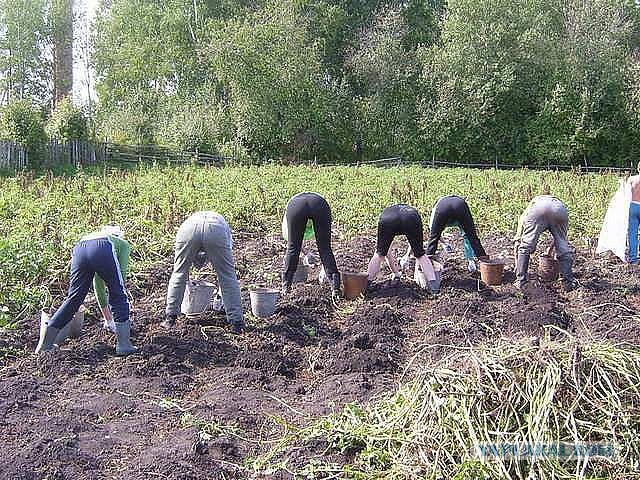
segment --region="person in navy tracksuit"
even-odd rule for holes
[[[56,338],[60,332],[71,320],[82,304],[93,283],[98,302],[106,321],[110,321],[112,316],[117,334],[116,353],[120,355],[127,355],[138,351],[130,342],[130,309],[124,282],[129,261],[130,245],[123,237],[120,227],[108,226],[84,237],[74,246],[71,265],[70,284],[67,297],[61,306],[41,329],[39,342],[35,353],[52,350],[55,345]],[[105,288],[108,288],[108,305]]]

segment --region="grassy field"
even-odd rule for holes
[[[203,209],[214,209],[227,217],[233,228],[276,234],[287,198],[300,191],[317,191],[329,200],[337,226],[347,235],[374,228],[380,211],[386,206],[398,202],[406,202],[418,207],[426,219],[435,200],[441,195],[455,193],[467,197],[481,232],[509,233],[515,229],[518,216],[532,196],[549,191],[565,201],[571,210],[570,235],[575,243],[597,234],[608,200],[616,186],[616,177],[611,175],[546,172],[449,169],[350,167],[331,167],[327,168],[267,166],[234,168],[168,167],[141,167],[137,170],[100,169],[80,171],[61,176],[24,174],[0,179],[0,324],[5,324],[50,302],[51,285],[65,278],[72,245],[85,233],[100,225],[115,222],[123,226],[133,245],[132,273],[139,272],[171,254],[173,238],[177,227],[190,212]]]

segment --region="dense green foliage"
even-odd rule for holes
[[[46,131],[49,137],[63,142],[86,139],[88,134],[87,127],[87,120],[85,115],[81,108],[74,106],[68,97],[58,103],[52,113],[46,125]]]
[[[270,159],[290,161],[349,162],[399,156],[414,160],[548,164],[630,165],[640,152],[640,6],[633,0],[410,0],[403,2],[387,0],[116,0],[102,2],[92,32],[91,64],[96,66],[98,105],[90,108],[98,137],[125,144],[155,144],[180,150],[203,151],[237,157],[243,163]],[[52,96],[64,86],[57,80],[64,57],[53,55],[69,31],[68,0],[0,0],[0,103],[31,98],[44,110],[50,109]]]
[[[46,140],[46,136],[43,116],[41,112],[36,108],[32,102],[25,100],[16,100],[8,104],[0,109],[0,139],[5,140],[10,140],[25,147],[29,153],[30,160],[33,164],[37,165],[43,145]]]
[[[116,142],[161,144],[181,148],[243,153],[254,159],[349,161],[400,155],[418,160],[436,157],[448,160],[556,164],[628,164],[640,150],[638,123],[638,55],[639,7],[631,0],[450,0],[411,0],[407,2],[331,0],[227,0],[223,2],[208,0],[114,0],[102,9],[96,28],[95,64],[99,75],[100,115],[97,123],[101,134]]]
[[[467,196],[481,232],[514,232],[519,214],[532,196],[549,188],[570,207],[570,235],[574,243],[581,246],[583,237],[596,235],[609,198],[616,185],[616,177],[611,175],[578,175],[570,173],[482,171],[409,168],[380,169],[371,167],[326,167],[322,168],[269,166],[236,168],[152,167],[131,171],[80,171],[73,175],[36,177],[26,174],[0,179],[0,308],[7,306],[12,317],[48,302],[50,290],[57,295],[64,292],[72,246],[82,235],[103,224],[116,221],[123,227],[133,244],[132,270],[134,277],[155,263],[171,256],[175,231],[185,217],[196,210],[214,209],[226,216],[235,230],[248,229],[266,234],[277,234],[286,200],[297,192],[311,189],[325,195],[332,207],[337,228],[347,235],[374,231],[378,215],[384,207],[392,203],[405,202],[416,205],[426,217],[439,196],[455,192]]]

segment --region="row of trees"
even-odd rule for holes
[[[99,105],[93,120],[98,136],[115,142],[169,145],[177,149],[200,150],[253,159],[348,161],[394,156],[421,159],[436,157],[453,161],[494,161],[521,163],[571,163],[628,164],[640,151],[640,75],[640,10],[633,0],[112,0],[103,2],[94,27],[93,63],[97,72]]]
[[[37,166],[42,158],[43,148],[48,141],[53,140],[64,142],[87,139],[89,136],[87,119],[83,110],[77,106],[73,105],[69,97],[64,97],[50,113],[46,120],[42,110],[37,108],[32,101],[25,99],[12,101],[0,109],[0,139],[9,139],[26,147],[32,164]]]
[[[73,71],[73,0],[0,0],[0,103],[5,104],[10,102],[31,99],[43,105],[51,106],[71,94]]]

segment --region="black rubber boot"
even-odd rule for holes
[[[573,276],[572,267],[573,263],[573,259],[570,255],[561,259],[558,259],[560,273],[562,278],[565,291],[571,291],[575,289],[577,285]]]
[[[294,273],[290,275],[286,275],[284,272],[282,275],[282,281],[281,292],[283,295],[289,293],[291,290],[295,273],[294,271]]]
[[[373,290],[374,283],[370,280],[367,280],[367,285],[365,289],[364,294],[366,295],[370,294]]]
[[[517,258],[516,269],[516,280],[515,284],[517,288],[522,289],[525,287],[528,282],[528,270],[530,259],[530,255],[528,254],[519,253]]]
[[[50,326],[45,324],[41,329],[39,342],[35,350],[35,353],[47,352],[52,350],[56,347],[54,343],[56,338],[60,332],[60,329]]]
[[[291,290],[291,283],[283,280],[281,288],[281,293],[284,295],[288,294]]]
[[[128,320],[124,322],[115,322],[117,336],[116,351],[116,355],[123,356],[137,353],[138,349],[134,346],[132,344],[130,340],[130,321]]]
[[[337,272],[331,275],[331,283],[332,295],[334,298],[340,296],[341,286],[341,276],[339,272]]]
[[[175,327],[176,323],[177,316],[175,315],[167,315],[165,319],[161,323],[161,327],[165,329],[172,329]]]

